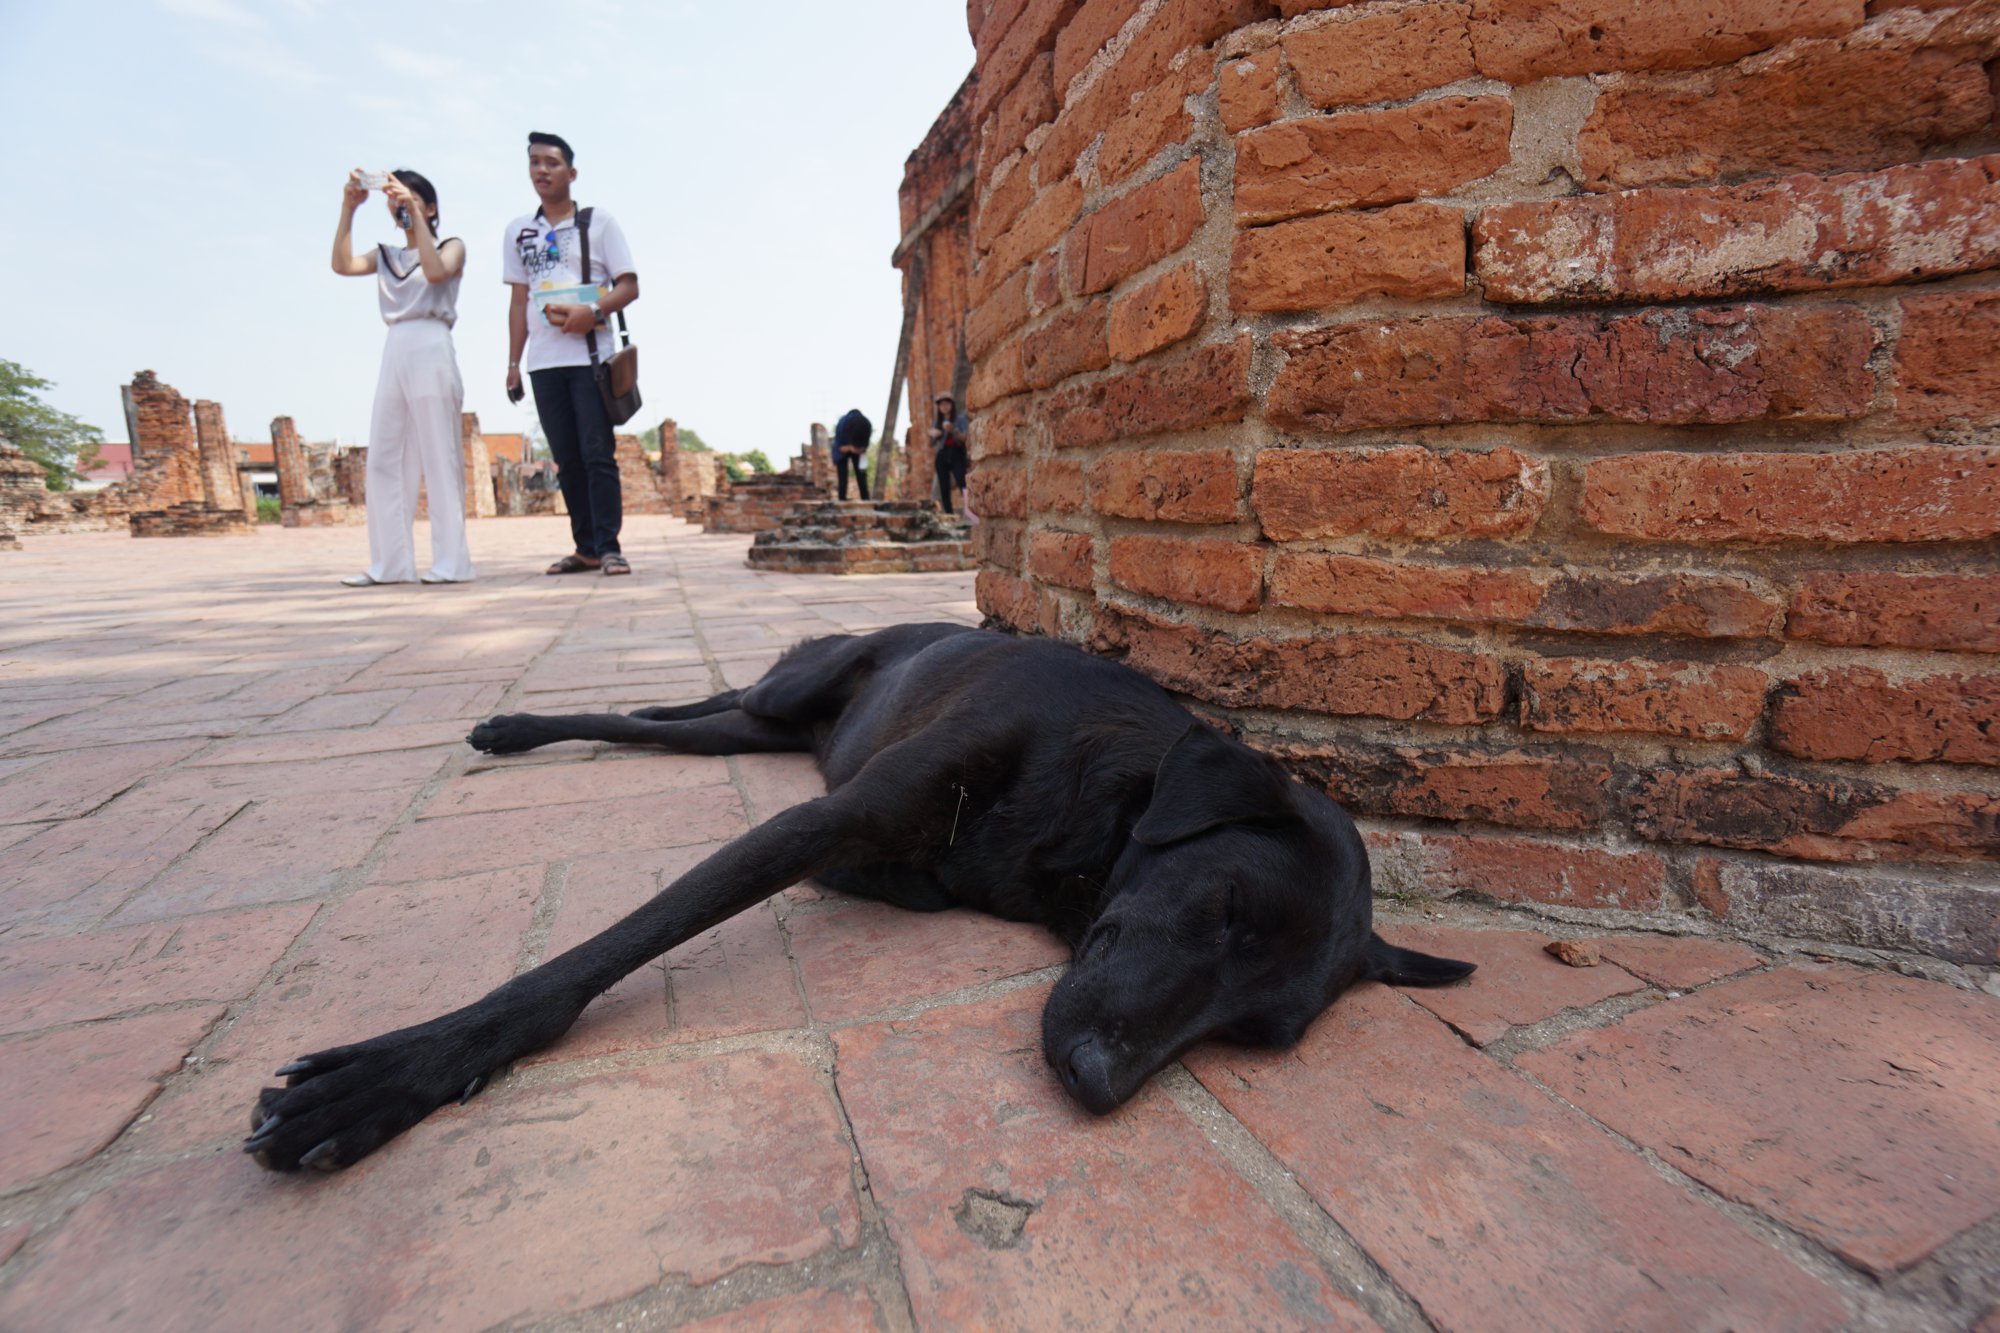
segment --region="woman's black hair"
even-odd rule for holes
[[[426,177],[412,170],[404,169],[397,169],[389,173],[424,201],[432,215],[431,223],[434,233],[438,225],[438,205],[436,189]]]

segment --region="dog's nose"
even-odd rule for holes
[[[1087,1037],[1070,1048],[1059,1064],[1059,1071],[1066,1088],[1079,1103],[1095,1114],[1104,1114],[1116,1108],[1118,1100],[1111,1088],[1111,1063],[1105,1050],[1094,1037]]]

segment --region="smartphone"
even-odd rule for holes
[[[511,403],[519,404],[525,396],[525,388],[521,385],[515,385],[508,388],[507,396]]]
[[[360,174],[359,184],[366,190],[380,190],[384,188],[389,177],[389,173],[381,171],[365,171]]]

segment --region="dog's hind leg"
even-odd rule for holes
[[[643,906],[603,932],[452,1014],[359,1043],[306,1055],[279,1070],[289,1086],[264,1089],[252,1114],[253,1133],[244,1146],[266,1167],[287,1171],[302,1166],[332,1169],[352,1164],[452,1099],[466,1100],[509,1063],[560,1038],[595,997],[653,958],[801,879],[838,867],[888,862],[912,853],[909,829],[926,827],[949,815],[932,797],[949,788],[941,768],[910,742],[881,751],[854,781],[826,796],[785,810],[718,850]]]
[[[491,754],[515,754],[564,740],[590,740],[654,746],[679,753],[708,755],[811,750],[811,728],[754,715],[732,707],[723,711],[677,720],[656,720],[613,713],[557,716],[526,714],[499,715],[476,725],[466,739],[475,748]]]

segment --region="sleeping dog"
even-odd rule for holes
[[[1052,928],[1075,952],[1043,1009],[1043,1053],[1072,1097],[1094,1113],[1111,1112],[1153,1073],[1203,1038],[1260,1046],[1289,1046],[1342,991],[1361,979],[1436,985],[1465,977],[1473,966],[1390,946],[1372,933],[1369,864],[1355,826],[1328,797],[1291,781],[1274,762],[1199,722],[1139,672],[1058,643],[932,623],[807,641],[790,650],[757,684],[694,704],[592,716],[500,715],[476,726],[468,740],[486,753],[512,754],[572,738],[647,745],[695,755],[809,750],[826,780],[827,795],[788,809],[730,842],[616,925],[460,1010],[420,1025],[300,1058],[278,1071],[288,1086],[262,1090],[245,1147],[266,1167],[335,1169],[355,1162],[448,1101],[468,1099],[509,1062],[558,1040],[596,995],[664,952],[808,876],[831,888],[924,912],[963,906]]]

